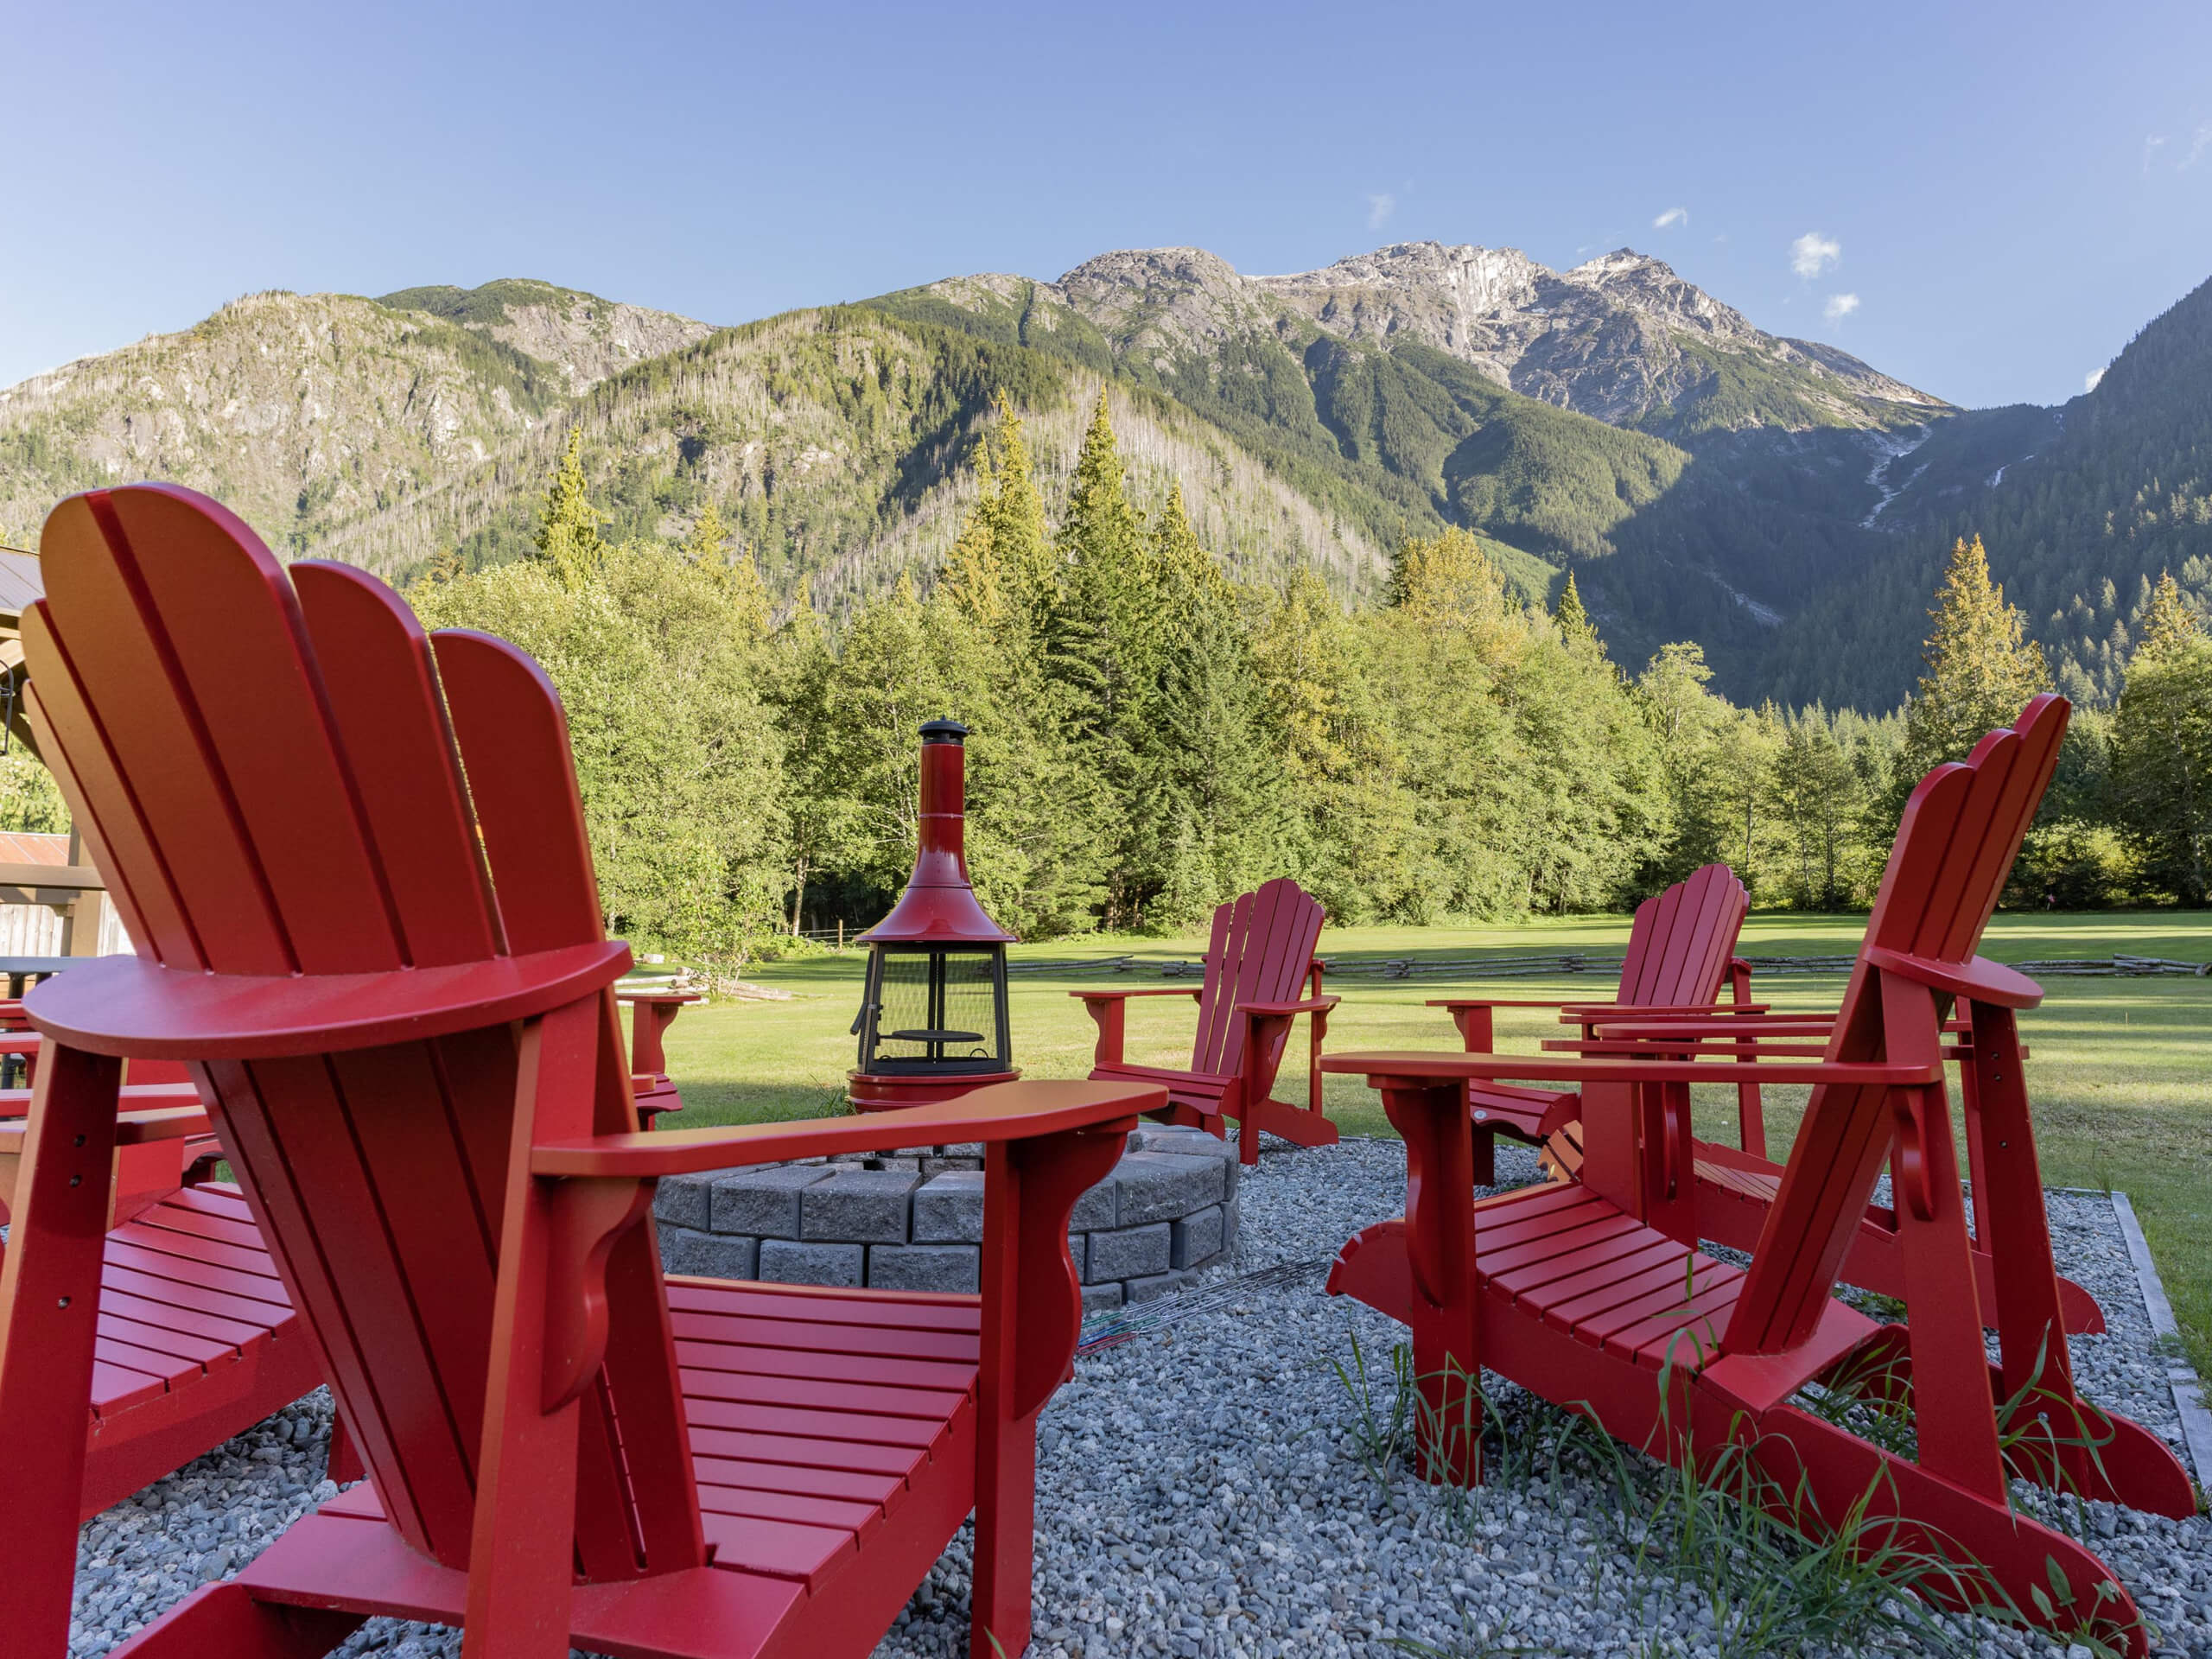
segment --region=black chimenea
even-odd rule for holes
[[[1005,945],[1014,938],[980,909],[964,864],[964,726],[952,720],[933,720],[921,726],[918,847],[911,880],[890,913],[860,938],[871,948],[863,1002],[853,1028],[859,1039],[857,1068],[849,1074],[849,1097],[861,1109],[886,1109],[948,1098],[987,1084],[1012,1080],[1020,1074],[1011,1064]]]

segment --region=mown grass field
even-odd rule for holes
[[[2050,978],[2044,1007],[2022,1017],[2044,1178],[2049,1185],[2117,1188],[2131,1193],[2200,1373],[2212,1376],[2212,978]],[[863,957],[853,950],[750,969],[753,982],[791,994],[788,1001],[721,1003],[687,1011],[668,1033],[669,1064],[686,1098],[685,1125],[752,1121],[836,1110],[855,1045],[848,1032],[860,998]],[[1204,940],[1096,938],[1013,949],[1014,961],[1043,968],[1014,976],[1011,1004],[1016,1058],[1030,1077],[1081,1077],[1089,1066],[1093,1028],[1070,989],[1086,985],[1161,982],[1141,964],[1198,956]],[[1471,970],[1397,980],[1349,975],[1331,985],[1345,997],[1330,1023],[1330,1047],[1457,1046],[1450,1020],[1425,999],[1483,990],[1503,995],[1597,997],[1609,993],[1610,979],[1597,974],[1498,982]],[[2133,954],[2212,961],[2212,913],[1999,916],[1985,940],[1984,953],[2005,961]],[[1627,918],[1604,915],[1499,927],[1333,929],[1324,936],[1324,955],[1446,960],[1543,952],[1618,953],[1627,938]],[[1843,955],[1856,950],[1865,918],[1780,914],[1753,916],[1739,948],[1751,956]],[[1192,1003],[1160,997],[1129,1005],[1128,1057],[1166,1064],[1188,1063]],[[1327,1108],[1347,1134],[1388,1136],[1391,1130],[1360,1079],[1328,1079]],[[1842,977],[1802,976],[1760,981],[1759,999],[1792,1008],[1834,1006]],[[1541,1011],[1509,1011],[1498,1017],[1498,1047],[1528,1049],[1558,1029]],[[1770,1145],[1786,1147],[1803,1102],[1769,1091]],[[1140,963],[1134,976],[1076,975],[1050,966],[1126,954]],[[1710,1134],[1732,1141],[1732,1103],[1713,1106]],[[1292,1035],[1293,1056],[1304,1055],[1304,1021]]]

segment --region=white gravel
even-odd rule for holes
[[[1469,1501],[1364,1455],[1360,1408],[1345,1382],[1357,1341],[1381,1412],[1388,1412],[1390,1355],[1403,1330],[1356,1303],[1322,1294],[1322,1269],[1351,1231],[1402,1210],[1405,1166],[1395,1141],[1351,1141],[1326,1151],[1270,1150],[1243,1181],[1238,1261],[1209,1276],[1212,1286],[1284,1263],[1314,1268],[1178,1319],[1173,1300],[1157,1305],[1164,1325],[1081,1359],[1040,1426],[1036,1659],[1162,1655],[1179,1659],[1392,1654],[1708,1655],[1821,1651],[1801,1635],[1733,1639],[1697,1587],[1634,1562],[1614,1461],[1588,1440],[1554,1456],[1560,1417],[1497,1377],[1487,1382],[1516,1450]],[[72,1656],[98,1656],[195,1585],[232,1572],[319,1497],[329,1407],[318,1394],[87,1524],[80,1543]],[[2060,1264],[2099,1297],[2112,1329],[2071,1344],[2083,1392],[2177,1440],[2174,1406],[2112,1206],[2101,1195],[2052,1195],[2049,1205]],[[2159,1631],[2158,1654],[2212,1656],[2212,1518],[2181,1522],[2089,1504],[2086,1530]],[[877,1659],[965,1655],[969,1541],[963,1529],[877,1649]],[[1872,1637],[1827,1650],[2043,1654],[2070,1651],[2039,1637],[1980,1621],[1927,1619],[1925,1634],[1886,1649]],[[453,1632],[375,1620],[342,1651],[454,1659]],[[1500,1179],[1535,1179],[1533,1156],[1501,1147]]]

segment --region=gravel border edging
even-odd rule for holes
[[[2183,1437],[2200,1488],[2212,1489],[2212,1410],[2207,1409],[2201,1382],[2183,1351],[2179,1351],[2179,1327],[2127,1193],[2116,1191],[2110,1195],[2139,1285],[2154,1336],[2163,1343],[2171,1343],[2176,1350],[2166,1354],[2166,1375],[2173,1395]]]

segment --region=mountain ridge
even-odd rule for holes
[[[1908,689],[1934,562],[1953,535],[1987,527],[1993,568],[2024,605],[2069,690],[2107,697],[2157,563],[2202,596],[2212,588],[2212,283],[2147,326],[2094,392],[2056,410],[1961,410],[1830,346],[1770,334],[1651,257],[1622,249],[1554,272],[1514,249],[1399,242],[1306,272],[1247,276],[1204,249],[1115,250],[1049,281],[988,272],[727,328],[526,277],[361,296],[245,295],[189,329],[85,358],[0,391],[0,539],[29,543],[54,499],[123,477],[170,477],[226,499],[283,553],[339,556],[398,578],[451,549],[476,563],[526,554],[546,476],[572,428],[612,534],[675,537],[712,501],[759,563],[773,595],[839,609],[937,567],[974,494],[976,443],[1001,391],[1031,426],[1048,503],[1057,500],[1090,402],[1108,395],[1143,505],[1180,482],[1202,537],[1241,578],[1265,582],[1310,564],[1347,601],[1376,592],[1396,540],[1459,523],[1478,533],[1524,597],[1548,601],[1571,568],[1618,660],[1632,666],[1668,639],[1699,639],[1730,696],[1889,707]]]

